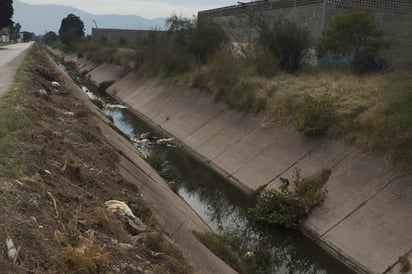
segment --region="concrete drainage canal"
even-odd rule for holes
[[[133,142],[136,148],[145,158],[169,183],[171,188],[183,199],[204,219],[214,232],[225,237],[234,251],[239,254],[244,262],[237,271],[241,273],[261,274],[266,273],[328,273],[339,274],[354,273],[311,240],[299,232],[277,228],[261,226],[253,222],[248,215],[248,208],[253,207],[255,203],[254,199],[235,187],[223,177],[176,145],[173,138],[169,138],[154,129],[95,85],[72,74],[72,78],[77,80],[89,97],[113,122],[116,127],[128,138]]]

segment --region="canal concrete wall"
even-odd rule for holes
[[[156,219],[164,230],[163,232],[182,250],[185,257],[191,263],[200,271],[195,273],[215,274],[217,273],[234,274],[238,273],[215,255],[193,235],[193,231],[206,232],[212,231],[207,224],[188,204],[173,192],[166,181],[143,159],[134,146],[109,125],[109,121],[105,115],[90,101],[88,96],[76,85],[65,71],[61,69],[62,75],[60,79],[68,89],[72,90],[82,101],[96,116],[96,124],[100,129],[101,133],[105,138],[108,145],[114,148],[117,153],[118,159],[117,166],[124,180],[129,183],[137,185],[139,189],[139,193],[149,205]],[[114,73],[108,77],[113,80],[120,76],[114,72],[122,71],[120,67],[116,66],[106,65],[95,70],[95,73],[101,71],[100,77],[107,75],[103,68],[107,68]],[[67,56],[67,60],[76,61],[84,68],[95,67],[97,66],[83,60],[78,60],[73,56]],[[57,55],[62,56],[63,53],[56,50],[51,51]]]
[[[279,185],[279,177],[290,178],[294,169],[299,168],[303,176],[309,175],[323,168],[330,168],[332,173],[326,185],[328,196],[324,204],[316,209],[302,225],[302,230],[310,234],[313,239],[359,271],[374,273],[384,273],[398,267],[399,257],[412,251],[412,220],[411,216],[412,200],[412,174],[395,169],[381,154],[363,152],[356,148],[337,140],[322,138],[305,138],[289,127],[281,125],[264,126],[262,117],[236,112],[222,103],[216,103],[209,94],[196,90],[183,89],[163,84],[155,79],[147,79],[134,72],[130,72],[121,77],[112,75],[118,67],[106,64],[97,67],[90,71],[89,76],[98,83],[103,79],[115,81],[108,91],[126,104],[143,118],[179,139],[184,146],[210,165],[246,190],[255,190],[263,186],[274,188]],[[89,68],[89,64],[82,64]]]

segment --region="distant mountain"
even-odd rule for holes
[[[21,24],[23,31],[33,32],[37,34],[43,34],[47,31],[53,31],[57,33],[60,27],[61,20],[71,13],[81,18],[85,25],[85,30],[86,34],[91,34],[91,29],[94,25],[93,20],[95,20],[99,28],[141,29],[163,29],[165,25],[165,18],[147,19],[139,16],[129,15],[94,15],[72,7],[59,5],[31,5],[15,0],[13,1],[14,11],[13,21]]]

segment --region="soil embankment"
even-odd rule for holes
[[[262,186],[275,187],[279,185],[279,177],[290,178],[294,169],[300,168],[303,176],[309,175],[323,168],[332,169],[332,174],[326,185],[328,197],[324,204],[315,210],[302,226],[303,230],[309,232],[319,243],[338,255],[346,262],[365,272],[382,273],[398,262],[398,258],[411,250],[412,243],[410,209],[412,205],[412,176],[395,168],[378,153],[365,153],[340,141],[323,138],[305,138],[286,126],[278,125],[263,125],[259,116],[249,115],[233,111],[223,104],[214,102],[208,94],[193,90],[184,90],[161,84],[158,80],[144,78],[133,72],[127,73],[121,67],[109,65],[96,66],[81,60],[76,60],[83,70],[88,70],[91,78],[98,83],[104,81],[115,81],[108,91],[135,110],[138,115],[179,139],[186,148],[243,188],[249,190],[255,190]]]
[[[16,152],[7,151],[10,155],[9,162],[1,162],[0,167],[12,162],[20,163],[14,180],[0,178],[0,190],[1,194],[0,239],[4,244],[8,238],[8,253],[0,259],[0,269],[6,273],[73,273],[198,273],[202,271],[209,273],[235,273],[194,238],[191,230],[208,231],[209,229],[197,215],[167,187],[166,183],[137,155],[126,141],[109,126],[110,122],[89,102],[80,89],[49,60],[44,52],[36,44],[31,51],[28,58],[20,72],[22,82],[2,99],[0,103],[7,116],[0,116],[7,124],[5,128],[2,123],[0,141],[7,134],[20,145],[13,146]],[[105,201],[116,199],[125,202],[134,214],[133,218],[118,217],[106,210]],[[17,114],[22,115],[25,125],[16,130],[14,125],[22,119],[15,119]],[[147,207],[145,202],[159,201],[153,211]],[[198,271],[188,265],[185,257],[190,259],[196,264]],[[185,253],[178,250],[172,242],[178,243]],[[51,84],[55,80],[60,84]],[[163,226],[171,230],[162,230]]]

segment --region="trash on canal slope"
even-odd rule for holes
[[[110,200],[105,202],[107,209],[114,213],[116,213],[122,216],[128,216],[133,218],[137,218],[133,213],[129,207],[123,202],[116,200]]]
[[[123,109],[127,109],[127,106],[126,106],[119,104],[107,104],[106,103],[105,108],[116,108]]]
[[[109,210],[113,213],[117,214],[120,219],[126,226],[129,231],[130,232],[134,235],[135,235],[142,232],[147,231],[147,225],[139,218],[135,216],[127,204],[121,201],[115,200],[110,200],[105,202],[105,204],[108,210]]]
[[[15,245],[13,241],[9,236],[6,240],[6,244],[7,250],[8,259],[11,261],[16,262],[18,254],[19,249],[16,249]]]
[[[148,139],[141,139],[131,138],[132,142],[137,146],[147,146],[152,144],[152,142]]]
[[[155,142],[158,144],[174,144],[175,140],[174,138],[163,138],[158,140]]]
[[[52,81],[51,83],[54,88],[56,88],[60,87],[60,83],[56,81]]]

